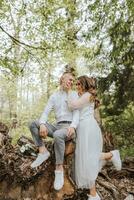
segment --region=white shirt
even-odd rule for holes
[[[79,120],[79,111],[77,110],[71,111],[73,110],[69,109],[67,101],[68,97],[68,95],[65,91],[61,90],[57,91],[55,93],[51,95],[46,106],[45,107],[43,112],[39,120],[40,125],[41,124],[45,124],[47,122],[48,116],[51,110],[54,110],[56,117],[56,119],[57,123],[61,121],[71,121],[70,127],[76,128],[78,126]],[[78,96],[77,92],[73,91],[71,91],[69,95],[71,95],[74,100],[78,98]]]

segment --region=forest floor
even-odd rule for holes
[[[23,136],[18,140],[17,145],[13,146],[11,143],[11,139],[8,133],[8,127],[4,124],[0,123],[0,200],[64,200],[87,200],[87,190],[83,190],[77,189],[72,177],[72,166],[73,154],[67,155],[65,157],[65,183],[63,189],[58,192],[55,191],[53,187],[54,173],[54,165],[55,161],[53,147],[53,140],[46,143],[47,147],[51,153],[51,157],[44,163],[36,169],[31,169],[30,164],[35,158],[37,154],[37,150],[33,143],[33,141]],[[134,200],[134,157],[128,157],[123,160],[123,165],[121,171],[116,171],[112,165],[108,163],[99,174],[97,181],[97,190],[102,200]]]

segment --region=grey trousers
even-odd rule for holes
[[[63,123],[52,125],[48,123],[45,124],[45,125],[47,128],[48,132],[48,136],[54,138],[54,147],[56,160],[56,164],[63,164],[64,160],[65,145],[65,141],[67,141],[68,140],[67,135],[67,128],[68,128],[70,124],[68,122],[67,124]],[[43,141],[39,134],[39,128],[40,126],[38,120],[36,120],[32,122],[29,127],[30,130],[34,141],[36,146],[40,147],[46,145],[43,142]],[[72,137],[74,137],[73,135]]]

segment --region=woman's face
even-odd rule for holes
[[[79,80],[77,80],[76,84],[76,88],[78,92],[78,93],[80,96],[83,92],[82,86]]]

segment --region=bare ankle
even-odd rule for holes
[[[44,153],[46,150],[47,152],[47,150],[45,146],[41,146],[40,148],[39,146],[39,153]]]
[[[106,152],[104,158],[105,156],[105,160],[110,160],[113,156],[114,155],[110,152],[107,153]]]
[[[89,194],[93,197],[96,197],[96,192],[94,192],[92,193]]]
[[[109,160],[113,157],[113,156],[112,152],[110,150],[109,155],[108,161]]]
[[[90,189],[90,195],[94,197],[96,196],[96,187],[94,185],[94,187]]]
[[[56,165],[56,170],[61,171],[63,171],[63,165],[59,164],[60,165]]]

